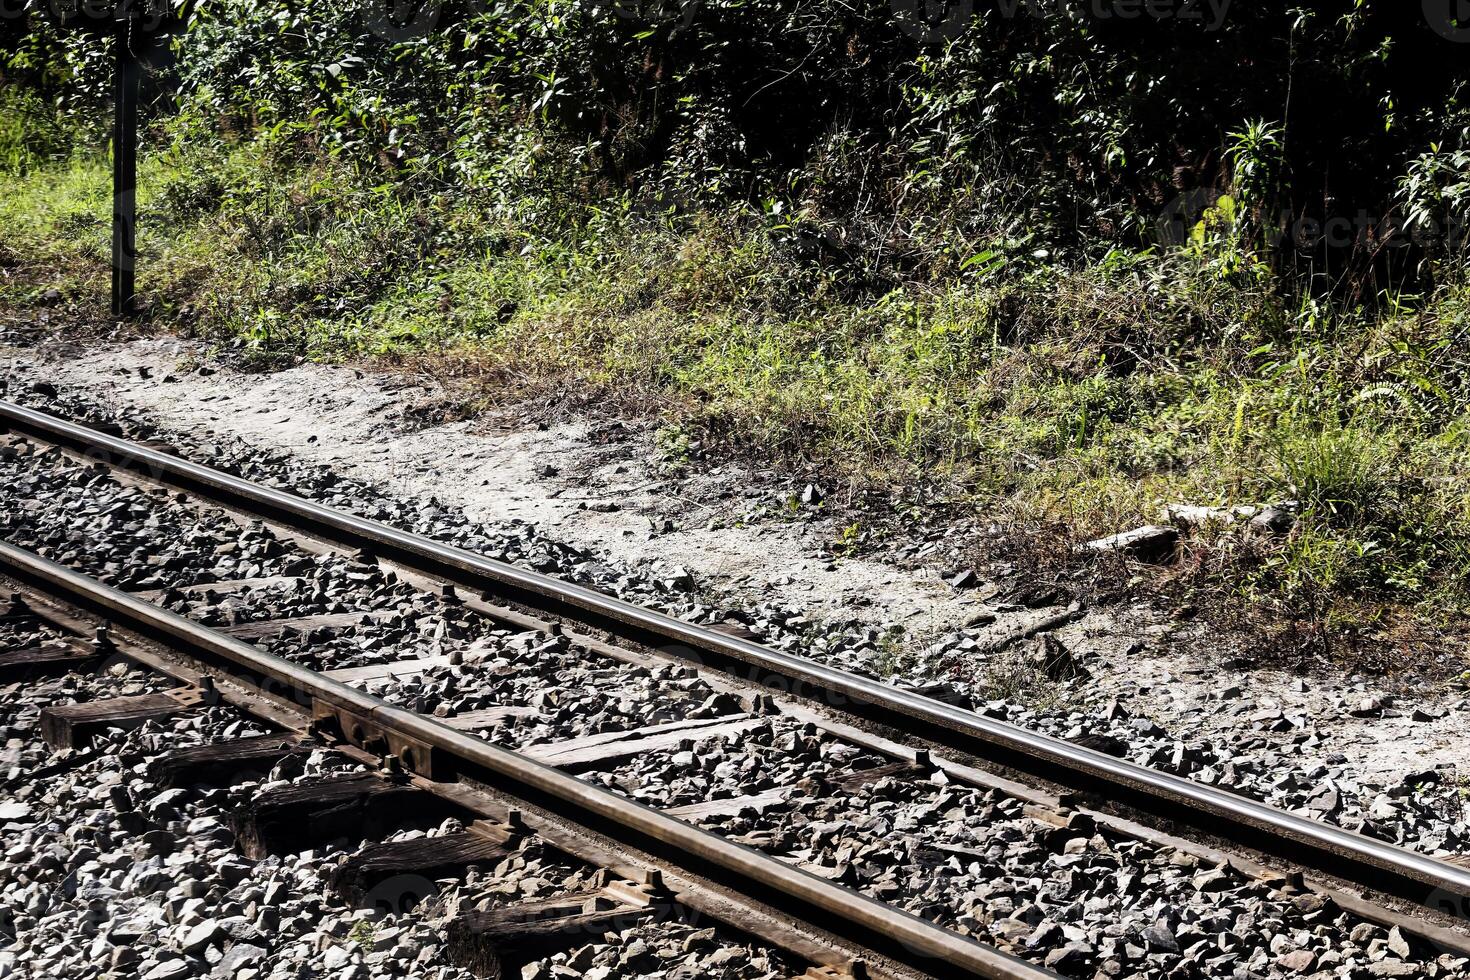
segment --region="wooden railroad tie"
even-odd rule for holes
[[[30,682],[40,678],[58,676],[75,671],[89,672],[99,665],[107,651],[93,642],[78,638],[63,638],[44,642],[33,646],[0,652],[0,683]]]
[[[599,733],[558,742],[523,747],[519,751],[524,755],[548,765],[572,772],[611,766],[645,754],[678,749],[685,741],[698,741],[719,736],[737,736],[766,723],[766,719],[744,714],[737,714],[708,719],[693,719],[651,726],[631,731]]]
[[[464,811],[436,795],[369,773],[348,773],[276,788],[260,794],[233,813],[231,823],[243,854],[257,860],[268,855],[295,852],[343,838],[359,840],[381,837],[398,829],[435,824],[450,816],[462,816]]]
[[[675,913],[670,896],[622,881],[595,893],[566,895],[526,902],[515,906],[463,913],[450,920],[445,927],[446,949],[451,959],[489,980],[510,980],[521,976],[522,967],[534,961],[596,941],[609,932],[622,931],[647,918]]]
[[[47,744],[56,749],[76,749],[89,747],[97,734],[110,729],[130,730],[150,721],[163,721],[196,707],[204,701],[205,694],[196,688],[185,688],[176,691],[96,701],[42,709],[40,717],[41,732]]]
[[[539,710],[533,707],[507,706],[496,706],[487,708],[469,711],[436,720],[448,727],[461,731],[475,731],[497,727],[516,719],[533,719],[542,715]]]
[[[396,678],[402,679],[420,675],[431,669],[451,665],[453,661],[447,654],[427,658],[395,661],[380,664],[352,667],[336,668],[323,671],[325,677],[347,684]]]
[[[180,787],[204,784],[219,786],[229,785],[250,775],[267,773],[288,756],[308,751],[298,736],[291,734],[273,734],[167,751],[155,759],[150,768],[151,776],[163,787]]]
[[[348,612],[256,621],[218,628],[220,632],[247,642],[253,642],[276,635],[290,629],[302,634],[309,634],[317,630],[337,630],[388,619],[397,614],[391,611],[364,610]]]
[[[348,901],[360,907],[371,908],[386,904],[390,912],[408,911],[409,898],[415,903],[436,891],[434,880],[460,875],[466,868],[497,862],[513,853],[506,841],[473,829],[441,836],[372,844],[345,859],[332,873],[331,886]]]
[[[666,809],[666,813],[691,823],[699,823],[717,816],[735,816],[748,809],[761,813],[773,806],[782,803],[802,790],[802,784],[788,784],[745,796],[707,800]],[[864,786],[875,783],[888,776],[916,777],[928,771],[908,763],[893,763],[854,773],[837,781],[831,785],[848,792],[855,792]]]

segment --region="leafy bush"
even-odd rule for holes
[[[1095,16],[1005,4],[937,25],[913,20],[921,5],[873,0],[460,1],[439,6],[431,30],[383,21],[383,0],[301,3],[212,0],[152,76],[141,202],[154,315],[269,368],[305,358],[371,357],[490,380],[475,399],[548,387],[658,412],[678,439],[664,444],[674,466],[694,445],[749,448],[899,487],[940,484],[1015,525],[1089,535],[1156,520],[1164,503],[1299,501],[1301,518],[1289,536],[1199,542],[1197,582],[1317,630],[1365,633],[1399,617],[1421,624],[1469,607],[1470,293],[1456,227],[1470,186],[1463,48],[1438,36],[1417,4],[1337,0],[1311,11],[1234,4],[1221,24]],[[107,241],[103,141],[110,50],[35,21],[0,36],[0,164],[5,173],[0,307],[20,310],[53,285],[69,298],[97,293]]]
[[[967,262],[1004,242],[1076,255],[1114,244],[1147,245],[1177,215],[1192,223],[1212,196],[1232,186],[1260,236],[1277,241],[1273,264],[1283,270],[1332,264],[1360,293],[1372,275],[1423,273],[1422,255],[1445,244],[1440,236],[1406,253],[1381,248],[1395,215],[1418,227],[1456,201],[1469,118],[1461,95],[1467,48],[1441,38],[1416,4],[1338,0],[1315,12],[1234,3],[1221,20],[1132,17],[1087,3],[1003,4],[931,26],[903,3],[761,0],[547,0],[398,5],[381,0],[296,4],[211,0],[157,80],[188,104],[209,109],[226,133],[272,125],[290,128],[305,146],[349,157],[399,179],[470,184],[501,176],[517,151],[571,179],[562,191],[585,203],[626,195],[650,218],[738,202],[754,209],[793,257],[836,272],[843,287],[879,294],[897,284],[974,272]],[[5,69],[88,119],[105,100],[108,60],[101,47],[33,21],[4,40]],[[1302,236],[1296,223],[1361,222],[1360,214],[1376,218],[1373,235]],[[387,16],[402,5],[406,24]]]

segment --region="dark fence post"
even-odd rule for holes
[[[133,315],[136,292],[137,146],[138,115],[142,70],[141,61],[132,48],[130,24],[120,23],[116,36],[117,60],[113,140],[112,314],[119,319]]]
[[[113,200],[111,314],[121,320],[137,313],[137,175],[138,131],[143,79],[148,60],[159,56],[164,39],[188,26],[199,0],[105,0],[52,0],[40,6],[40,15],[49,17],[62,28],[80,30],[99,39],[111,38],[116,46],[113,134]]]

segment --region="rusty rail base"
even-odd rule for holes
[[[587,829],[508,794],[465,781],[441,782],[411,775],[408,783],[466,811],[483,826],[486,821],[510,838],[527,831],[567,858],[605,870],[626,881],[650,882],[650,872],[656,871],[673,904],[689,910],[696,919],[717,922],[737,940],[782,950],[797,961],[810,963],[830,980],[921,980],[925,975],[899,964],[866,959],[867,950],[842,941],[830,932],[820,933],[744,896],[737,896],[709,881],[676,873],[652,856],[588,833]],[[186,687],[211,685],[219,700],[281,732],[308,740],[372,770],[384,766],[385,760],[320,730],[313,735],[310,709],[266,694],[236,679],[219,681],[189,666],[178,654],[139,637],[133,630],[101,629],[112,656],[121,656]],[[31,587],[21,596],[18,614],[44,622],[65,633],[86,636],[98,625],[96,618]],[[0,784],[6,789],[71,771],[97,758],[99,749],[75,751],[69,758]]]
[[[345,548],[366,550],[416,571],[523,603],[546,613],[582,621],[668,654],[737,674],[747,682],[765,685],[1009,767],[1096,795],[1108,804],[1120,803],[1437,911],[1449,903],[1470,904],[1470,870],[1203,784],[1158,771],[808,660],[713,631],[591,590],[331,508],[0,399],[0,426],[67,449],[90,459],[264,518]]]
[[[935,977],[973,976],[998,980],[1042,980],[1055,974],[740,845],[544,765],[455,730],[430,717],[417,715],[110,587],[25,550],[0,542],[0,571],[28,585],[187,654],[230,683],[257,686],[274,699],[294,701],[317,716],[355,720],[362,728],[353,734],[351,720],[341,726],[358,749],[385,738],[404,767],[423,779],[476,781],[524,799],[599,832],[688,869],[710,869],[741,892],[880,955]]]

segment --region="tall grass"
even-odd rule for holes
[[[528,195],[507,203],[486,172],[482,192],[397,184],[307,149],[292,134],[223,142],[179,123],[179,138],[144,157],[144,281],[159,323],[213,340],[261,369],[306,359],[404,362],[451,377],[492,378],[474,399],[519,397],[548,387],[585,392],[601,406],[660,412],[670,430],[693,434],[703,446],[735,448],[905,491],[922,484],[1019,526],[1065,523],[1078,538],[1157,520],[1164,505],[1297,501],[1299,522],[1290,535],[1227,548],[1198,585],[1338,629],[1372,629],[1388,609],[1427,624],[1466,607],[1470,495],[1470,367],[1456,353],[1467,296],[1453,289],[1382,313],[1324,310],[1278,297],[1256,277],[1240,278],[1232,240],[1169,253],[1113,251],[1094,264],[1018,256],[985,276],[912,283],[877,296],[845,289],[837,272],[798,253],[758,215],[738,209],[655,221],[614,200],[595,207]],[[0,212],[12,238],[1,247],[15,273],[0,285],[0,312],[21,316],[38,290],[54,287],[75,300],[79,319],[104,305],[106,160],[77,156],[12,171]]]
[[[1299,423],[1295,426],[1283,426],[1273,434],[1269,452],[1276,469],[1275,484],[1281,494],[1298,502],[1303,511],[1335,527],[1356,527],[1373,520],[1385,518],[1384,510],[1391,501],[1394,473],[1386,451],[1373,434],[1356,427],[1302,428]]]

